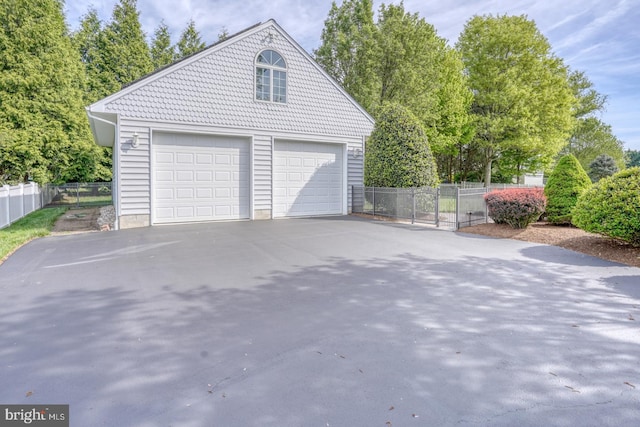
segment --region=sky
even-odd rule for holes
[[[625,143],[625,148],[640,150],[640,0],[450,0],[446,1],[424,0],[404,0],[405,10],[417,14],[435,27],[438,34],[454,45],[466,22],[474,15],[525,15],[536,22],[539,29],[548,39],[555,54],[562,58],[572,70],[583,71],[594,84],[596,90],[609,98],[601,119],[612,127],[614,134]],[[174,43],[191,18],[206,44],[214,43],[224,28],[231,35],[257,23],[275,19],[309,54],[320,45],[321,33],[331,5],[331,0],[138,0],[137,4],[143,29],[149,38],[162,20],[168,26]],[[65,0],[67,22],[72,30],[77,29],[80,20],[90,6],[96,9],[103,23],[110,20],[114,6],[119,0]],[[382,2],[374,0],[374,10],[378,10]]]

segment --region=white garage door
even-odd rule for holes
[[[338,214],[343,213],[343,145],[304,142],[276,141],[274,152],[274,200],[273,213],[274,217]]]
[[[250,182],[249,163],[249,143],[246,139],[230,137],[163,133],[154,133],[153,142],[153,201],[154,223],[166,223],[200,221],[242,219],[249,218]]]

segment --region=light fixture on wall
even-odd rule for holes
[[[358,148],[356,148],[355,150],[354,148],[353,154],[355,158],[359,158],[361,157],[363,153],[362,149]]]
[[[139,136],[137,132],[134,132],[131,144],[132,149],[133,148],[137,148],[139,145]]]

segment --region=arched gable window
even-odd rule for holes
[[[264,50],[256,57],[256,100],[269,101],[281,103],[286,103],[286,63],[280,54],[272,50]]]

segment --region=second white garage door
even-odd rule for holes
[[[218,136],[164,133],[154,133],[152,154],[153,158],[153,201],[154,223],[165,223],[218,220],[244,219],[249,218],[250,184],[249,141],[241,138]]]
[[[338,144],[330,144],[307,142],[276,141],[274,149],[274,162],[273,213],[274,217],[322,215],[343,214],[343,146]]]

